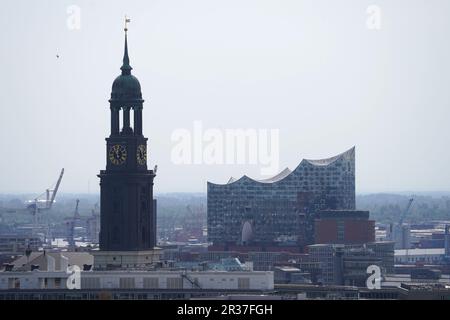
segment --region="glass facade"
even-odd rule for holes
[[[314,213],[320,210],[329,209],[355,209],[355,147],[333,158],[318,160],[302,160],[295,170],[291,171],[287,169],[273,178],[264,180],[254,180],[246,176],[234,181],[230,179],[228,184],[216,184],[208,182],[207,189],[208,223],[208,240],[215,245],[223,246],[230,245],[298,245],[302,246],[313,243],[314,221]]]

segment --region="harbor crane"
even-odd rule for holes
[[[28,202],[32,202],[23,208],[0,208],[0,211],[7,213],[31,213],[34,217],[34,223],[37,224],[38,220],[38,213],[45,210],[50,210],[54,202],[64,174],[64,167],[61,171],[55,186],[51,188],[46,189],[46,191],[39,195],[35,198]],[[41,198],[45,195],[45,199]],[[42,206],[41,203],[45,203]]]
[[[411,207],[414,200],[413,198],[410,198],[406,207],[396,224],[390,224],[389,229],[389,234],[388,239],[395,242],[394,249],[410,249],[410,230],[408,226],[403,225],[404,220],[410,210]]]
[[[58,179],[54,187],[55,188],[49,188],[43,193],[39,195],[34,199],[32,204],[28,205],[27,207],[34,215],[39,212],[45,210],[49,210],[51,209],[54,202],[62,179],[64,174],[64,168],[62,168]],[[39,203],[41,203],[44,202],[44,206],[39,206]],[[45,195],[47,195],[46,196],[45,200],[40,199]]]
[[[80,200],[76,198],[76,205],[73,217],[69,218],[66,218],[67,234],[67,238],[68,244],[70,249],[75,249],[75,229],[77,221],[81,219],[79,212],[79,204]]]
[[[414,199],[412,198],[410,198],[407,205],[405,210],[400,217],[399,222],[398,220],[398,225],[400,225],[400,227],[403,223],[404,219],[409,211],[412,205]]]

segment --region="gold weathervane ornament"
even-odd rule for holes
[[[131,21],[131,19],[125,15],[125,19],[124,30],[126,33],[128,30],[128,23],[132,22]]]

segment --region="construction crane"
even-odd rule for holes
[[[100,230],[100,217],[98,211],[99,207],[97,202],[91,212],[91,216],[86,218],[86,238],[89,242],[98,243],[98,237]]]
[[[0,211],[7,213],[31,213],[34,217],[35,222],[36,224],[38,219],[37,217],[38,213],[44,210],[50,210],[54,202],[64,173],[64,168],[62,168],[61,172],[57,181],[53,189],[49,188],[43,193],[39,195],[31,201],[32,203],[27,205],[25,208],[0,208]],[[46,194],[46,199],[40,199]],[[44,206],[38,205],[44,201]]]
[[[70,218],[66,218],[67,234],[67,238],[69,249],[75,249],[75,241],[74,237],[76,222],[81,219],[80,218],[79,209],[78,211],[80,199],[76,199],[76,205],[74,213],[74,216]]]
[[[412,205],[414,199],[412,198],[410,198],[407,205],[405,210],[401,216],[400,217],[399,222],[398,220],[398,225],[400,225],[400,227],[403,223],[404,219],[409,211]]]
[[[97,202],[94,206],[94,209],[91,211],[92,215],[90,216],[84,216],[80,215],[79,210],[79,206],[80,200],[76,198],[76,204],[73,216],[65,219],[66,231],[66,239],[68,243],[68,250],[76,250],[76,244],[75,240],[76,236],[81,237],[83,242],[87,241],[93,243],[98,243],[98,235],[100,231],[100,219],[98,212],[97,213],[99,207]]]
[[[52,189],[48,188],[45,192],[39,195],[34,199],[34,203],[29,205],[27,208],[34,211],[35,214],[37,210],[38,211],[45,210],[49,210],[53,207],[52,206],[55,201],[56,195],[58,191],[62,178],[64,174],[64,168],[62,168],[61,172],[57,181],[54,188]],[[45,203],[44,207],[40,207],[37,205],[41,202],[45,202]],[[43,200],[40,199],[45,193],[47,199]]]
[[[403,222],[411,207],[414,199],[410,198],[407,205],[405,209],[401,215],[398,222],[395,224],[390,223],[389,230],[389,234],[388,239],[395,242],[394,249],[409,249],[410,245],[410,232],[409,227],[403,226]]]
[[[55,201],[56,195],[60,185],[62,178],[64,174],[64,168],[62,168],[58,179],[56,183],[54,188],[51,189],[49,188],[43,193],[39,195],[34,199],[32,204],[28,205],[26,209],[33,215],[34,219],[34,224],[37,225],[40,219],[38,215],[41,211],[50,210],[52,206]],[[46,199],[41,201],[41,198],[45,193]],[[40,202],[45,202],[44,206],[39,206]]]
[[[61,172],[58,179],[54,189],[53,190],[49,189],[46,190],[47,200],[46,204],[48,209],[52,209],[51,208],[55,200],[62,178],[64,174],[64,168],[62,168]],[[49,199],[50,194],[51,192],[51,198],[49,202]]]

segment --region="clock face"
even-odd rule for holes
[[[145,165],[146,163],[147,157],[146,146],[144,145],[139,145],[137,149],[137,162],[141,165]]]
[[[109,159],[113,165],[120,165],[124,163],[126,160],[127,156],[127,152],[125,147],[121,145],[114,145],[110,148],[109,153]]]

